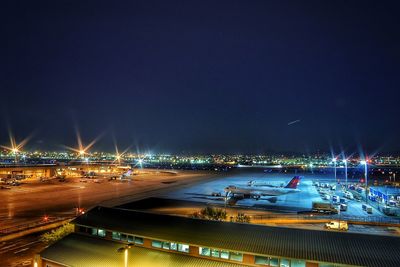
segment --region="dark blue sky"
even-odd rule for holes
[[[0,144],[8,144],[7,125],[9,124],[19,139],[36,132],[29,146],[58,149],[60,144],[75,145],[74,124],[78,125],[86,143],[102,132],[107,133],[95,147],[99,149],[111,149],[113,132],[122,148],[131,144],[143,150],[170,152],[240,152],[287,151],[307,152],[342,147],[348,151],[363,147],[370,151],[400,151],[399,99],[400,95],[400,5],[397,1],[144,1],[9,1],[1,4],[1,60],[0,64],[1,116]],[[302,121],[288,126],[288,122],[298,119]]]

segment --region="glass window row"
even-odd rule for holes
[[[111,235],[113,240],[125,241],[130,243],[134,243],[138,245],[143,245],[143,238],[131,235],[128,235],[117,232],[112,232]],[[81,226],[80,225],[79,230],[80,232],[87,233],[96,236],[105,237],[106,235],[106,230],[98,228],[85,227]]]
[[[307,263],[303,260],[289,259],[268,257],[260,256],[255,256],[255,264],[264,266],[277,267],[305,267]]]
[[[214,249],[209,248],[205,247],[199,247],[199,255],[212,257],[217,258],[228,259],[230,260],[242,262],[243,260],[243,254],[241,253],[229,251]]]
[[[106,235],[106,231],[103,229],[97,228],[81,227],[83,226],[79,227],[79,231],[81,232],[90,234],[96,236],[105,237]]]
[[[152,247],[165,249],[166,250],[172,250],[187,253],[189,253],[189,245],[185,244],[171,242],[167,242],[156,240],[152,240]]]
[[[275,267],[306,267],[306,264],[304,260],[289,259],[279,258],[260,256],[255,256],[255,264],[257,265]],[[199,247],[199,255],[217,258],[226,259],[242,262],[243,260],[243,254],[235,252],[215,249],[204,247]],[[152,246],[156,248],[161,248],[161,249],[178,251],[180,252],[189,253],[189,245],[171,242],[167,242],[155,240],[152,240]],[[124,241],[135,244],[139,245],[143,245],[144,241],[143,238],[131,235],[124,234],[117,232],[112,232],[112,239],[120,241]],[[96,228],[86,227],[80,226],[78,231],[90,234],[95,236],[104,237],[106,236],[106,230],[100,228]],[[327,266],[332,266],[328,264]]]
[[[112,239],[116,240],[123,241],[136,244],[139,245],[143,245],[144,241],[143,238],[131,235],[129,235],[117,232],[112,232]]]

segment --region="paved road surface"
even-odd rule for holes
[[[62,217],[75,215],[75,207],[89,208],[99,204],[112,206],[113,205],[142,198],[162,192],[165,192],[173,188],[187,185],[197,181],[212,179],[213,175],[206,172],[199,172],[181,171],[175,174],[164,172],[149,172],[147,169],[145,172],[136,176],[130,181],[121,182],[104,179],[99,179],[99,184],[90,179],[78,179],[80,178],[69,179],[65,182],[53,181],[45,183],[38,182],[26,184],[7,190],[0,190],[0,197],[2,202],[0,206],[0,229],[36,221],[40,220],[46,215],[53,217]]]

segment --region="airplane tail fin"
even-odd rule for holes
[[[300,176],[297,176],[293,177],[289,183],[285,186],[285,188],[289,188],[296,189],[298,184],[300,180]]]

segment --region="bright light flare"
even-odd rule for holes
[[[82,157],[86,154],[88,154],[88,150],[102,137],[104,133],[101,134],[91,141],[87,146],[83,146],[83,143],[78,129],[76,127],[76,134],[77,138],[78,148],[74,148],[67,146],[63,146],[67,149],[77,153]]]
[[[114,159],[113,163],[117,161],[118,163],[119,164],[120,164],[122,159],[124,155],[125,154],[127,153],[131,146],[127,147],[121,154],[119,151],[115,137],[114,136],[114,141],[115,153],[116,151],[115,156],[115,161]]]
[[[13,135],[10,129],[9,131],[9,135],[10,145],[9,147],[5,146],[0,146],[3,148],[10,151],[15,154],[20,153],[22,149],[28,142],[32,137],[32,134],[27,137],[24,139],[18,144],[17,143],[14,136]]]
[[[366,160],[362,160],[361,159],[360,164],[365,165],[367,164],[367,161]]]

